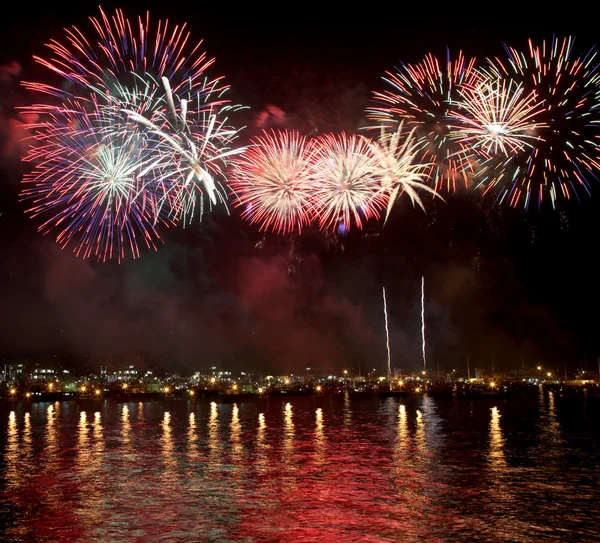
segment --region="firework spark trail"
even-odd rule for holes
[[[391,352],[389,335],[388,318],[387,310],[386,291],[384,286],[383,288],[383,303],[385,322],[386,337],[387,353],[387,371],[388,383],[391,387]]]
[[[411,130],[415,128],[419,151],[418,162],[428,164],[427,177],[436,192],[443,190],[456,191],[460,185],[469,187],[469,176],[473,175],[472,152],[467,146],[449,138],[448,119],[451,105],[458,99],[457,91],[463,85],[474,85],[481,79],[481,75],[475,68],[475,57],[467,60],[461,52],[452,60],[448,50],[445,63],[429,52],[419,64],[402,64],[393,72],[387,72],[383,80],[391,87],[381,92],[373,91],[373,105],[367,109],[367,119],[378,122],[376,128],[382,126],[387,130],[395,130],[402,121]]]
[[[425,325],[425,305],[424,282],[424,277],[423,275],[421,286],[421,306],[422,328],[422,344],[423,364],[423,368],[425,372],[427,368],[426,358]]]

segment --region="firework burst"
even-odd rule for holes
[[[322,229],[338,229],[342,224],[344,231],[348,231],[353,223],[361,230],[366,221],[379,218],[388,201],[388,192],[382,189],[377,173],[380,166],[369,142],[366,138],[343,133],[339,135],[328,135],[317,138],[317,150],[313,167],[313,175],[315,183],[314,194],[314,215]]]
[[[496,157],[487,162],[478,177],[478,182],[488,192],[495,192],[499,201],[526,208],[534,201],[540,208],[544,201],[550,201],[554,208],[559,199],[579,198],[580,194],[589,194],[591,189],[590,181],[597,178],[600,167],[600,70],[596,53],[593,49],[583,56],[577,56],[573,50],[574,39],[569,37],[561,40],[555,37],[549,42],[544,41],[538,46],[530,40],[527,52],[521,52],[507,46],[508,62],[496,58],[489,61],[489,66],[485,71],[490,78],[510,77],[523,86],[524,94],[534,93],[539,101],[543,102],[543,110],[535,118],[541,126],[536,129],[537,139],[529,140],[530,146],[525,146],[520,152],[509,157]]]
[[[231,172],[230,179],[231,188],[237,196],[238,205],[245,207],[242,216],[252,223],[257,223],[261,230],[271,229],[280,233],[299,231],[310,221],[314,186],[312,169],[315,147],[296,131],[264,131],[262,136],[255,138],[244,155],[234,159],[234,167]]]
[[[389,217],[391,210],[399,195],[406,193],[410,198],[413,205],[417,204],[424,210],[424,206],[417,190],[423,190],[436,196],[440,196],[434,190],[424,183],[425,171],[429,165],[420,163],[415,161],[418,151],[418,144],[413,140],[414,129],[402,139],[403,126],[401,123],[396,132],[389,137],[382,128],[381,138],[378,142],[366,140],[376,160],[375,175],[382,189],[389,193],[386,215],[386,222]]]
[[[116,131],[110,114],[100,108],[91,114],[76,101],[60,107],[47,106],[45,113],[48,120],[31,125],[38,143],[26,158],[36,164],[34,170],[24,176],[22,198],[32,203],[28,212],[34,217],[46,217],[39,230],[46,233],[57,229],[56,241],[63,247],[70,245],[76,254],[84,258],[95,257],[101,261],[116,259],[120,262],[128,253],[135,258],[139,256],[139,239],[146,247],[156,249],[160,237],[156,227],[161,225],[168,226],[173,223],[158,210],[158,197],[154,190],[164,173],[160,162],[154,159],[154,152],[149,152],[147,140],[134,131]]]
[[[525,147],[533,148],[534,144],[528,140],[539,140],[538,130],[546,126],[535,119],[543,112],[543,104],[537,99],[535,91],[524,97],[524,87],[509,79],[496,79],[481,83],[474,87],[464,87],[459,90],[460,100],[451,114],[454,130],[451,137],[456,139],[462,144],[468,145],[488,159],[491,155],[502,154],[507,157],[523,151]]]
[[[436,191],[445,190],[454,191],[461,185],[467,187],[473,171],[468,147],[449,137],[451,132],[448,123],[451,105],[458,99],[458,89],[463,85],[474,85],[481,77],[475,68],[475,59],[466,60],[461,51],[454,61],[448,51],[445,63],[432,54],[427,54],[421,62],[416,64],[401,64],[394,73],[388,71],[383,79],[391,88],[373,94],[374,105],[367,109],[367,118],[376,122],[387,130],[395,130],[402,122],[410,130],[414,129],[418,148],[418,161],[430,165],[427,171],[427,178]]]
[[[134,105],[142,110],[163,97],[160,79],[166,76],[174,85],[173,91],[176,95],[184,91],[190,92],[206,86],[206,71],[214,62],[201,50],[202,42],[193,43],[186,25],[174,25],[160,20],[155,24],[151,24],[149,13],[133,21],[126,18],[119,8],[110,17],[100,8],[100,17],[89,17],[95,33],[89,38],[75,26],[66,30],[66,44],[54,39],[47,44],[52,56],[49,60],[34,55],[37,62],[58,74],[71,84],[69,89],[41,83],[24,83],[27,88],[61,98],[94,94],[96,101],[100,96],[106,104],[114,101]]]
[[[215,176],[223,176],[228,166],[230,157],[244,152],[245,147],[233,147],[233,143],[240,131],[227,125],[226,113],[239,107],[206,102],[206,98],[212,96],[211,89],[202,89],[194,95],[195,100],[183,99],[173,96],[169,81],[163,77],[167,107],[153,110],[149,118],[131,109],[120,110],[128,119],[137,123],[147,131],[147,136],[156,144],[154,148],[162,157],[165,167],[170,166],[171,175],[162,181],[166,189],[161,204],[167,204],[171,215],[187,223],[193,218],[195,209],[199,207],[201,217],[203,209],[203,194],[208,195],[210,204],[214,205],[218,201],[226,203],[226,195],[215,180]],[[175,105],[175,99],[180,101],[179,109]]]
[[[155,213],[154,222],[189,222],[199,209],[202,216],[205,195],[211,206],[227,199],[218,179],[228,166],[228,156],[244,150],[232,147],[239,131],[227,125],[229,112],[236,110],[224,97],[227,88],[220,77],[211,80],[205,72],[213,63],[200,48],[202,43],[193,44],[185,25],[171,25],[167,20],[151,25],[149,16],[132,21],[125,18],[121,9],[109,17],[100,8],[100,16],[90,18],[94,30],[89,38],[75,26],[67,31],[64,43],[54,40],[47,44],[52,54],[49,60],[35,57],[36,61],[66,79],[67,85],[55,86],[44,83],[24,83],[25,87],[45,96],[51,104],[38,104],[22,109],[46,120],[34,127],[42,149],[55,147],[56,161],[64,164],[68,157],[81,155],[73,168],[62,166],[79,183],[92,177],[82,168],[88,147],[103,145],[106,164],[98,167],[102,172],[113,159],[122,164],[127,163],[127,173],[144,171],[143,190],[121,190],[118,200],[152,194],[151,205],[142,211],[143,221],[134,216],[131,221],[148,222],[150,209]],[[49,188],[56,182],[56,173],[61,166],[48,167],[49,156],[34,150],[24,159],[36,164],[37,197],[45,193],[52,201],[56,193]],[[98,253],[102,259],[111,258],[112,234],[94,237],[99,245],[98,249],[80,248],[77,252],[87,256]],[[71,209],[91,211],[87,206],[88,191],[73,190],[70,196]],[[120,215],[113,222],[126,226],[125,212],[134,211],[138,203],[127,204],[123,201],[118,207]],[[68,126],[78,125],[71,137],[68,133]],[[130,239],[135,239],[133,230],[123,235]],[[74,238],[73,232],[58,240]],[[133,253],[137,254],[137,246],[130,243]],[[45,172],[49,177],[45,185],[42,177]],[[90,143],[96,130],[96,144]],[[46,207],[39,201],[36,210]],[[77,111],[77,119],[72,121],[73,111]],[[91,243],[91,239],[84,239],[83,245]],[[117,256],[124,252],[116,247]],[[81,217],[83,223],[90,217]]]

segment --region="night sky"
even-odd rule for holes
[[[119,264],[82,260],[37,231],[38,221],[27,218],[18,196],[22,171],[18,107],[34,100],[20,86],[20,79],[44,81],[48,73],[32,62],[31,54],[45,55],[45,41],[63,37],[62,28],[75,24],[89,31],[86,17],[99,14],[96,4],[84,1],[76,5],[50,5],[37,12],[23,2],[13,19],[4,18],[0,44],[1,85],[0,282],[0,357],[50,359],[93,369],[104,363],[150,365],[185,372],[208,366],[282,373],[318,366],[332,372],[344,368],[385,370],[386,352],[381,290],[387,288],[393,366],[409,371],[421,369],[420,285],[425,276],[428,367],[465,370],[468,355],[472,367],[490,367],[492,356],[497,371],[541,363],[560,370],[594,369],[599,352],[597,308],[600,296],[597,276],[600,184],[590,197],[552,209],[521,211],[498,205],[474,192],[458,191],[443,202],[424,197],[427,213],[403,200],[395,206],[388,224],[369,223],[366,229],[341,237],[308,229],[299,236],[264,234],[244,222],[231,201],[229,216],[222,205],[192,227],[167,230],[159,252],[145,251],[140,259]],[[582,21],[579,9],[542,19],[536,13],[516,19],[513,11],[493,20],[427,9],[427,18],[403,17],[400,11],[357,15],[345,22],[320,19],[300,5],[235,14],[228,22],[226,8],[164,2],[151,10],[151,17],[188,22],[196,40],[203,38],[206,52],[217,59],[212,74],[223,75],[232,86],[230,99],[251,106],[236,122],[247,125],[244,140],[257,133],[256,119],[271,104],[285,112],[285,119],[271,125],[321,133],[344,130],[353,133],[365,124],[364,113],[373,90],[382,90],[381,76],[400,61],[417,62],[428,52],[443,56],[447,46],[483,61],[486,56],[502,55],[502,41],[523,49],[528,38],[577,35],[575,52],[585,54],[600,34]],[[132,19],[145,10],[129,3],[124,13]],[[102,4],[108,12],[117,4]]]

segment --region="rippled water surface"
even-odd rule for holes
[[[259,399],[237,404],[179,400],[121,403],[106,400],[53,403],[7,403],[0,407],[1,440],[0,489],[0,541],[111,542],[392,542],[600,542],[600,404],[597,399],[565,399],[551,393],[526,398],[458,400],[423,397],[372,399],[356,399],[345,396]]]

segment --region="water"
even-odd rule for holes
[[[1,442],[0,487],[0,541],[112,542],[471,542],[600,542],[600,400],[568,399],[543,392],[531,398],[457,400],[422,397],[371,399],[355,399],[343,396],[258,399],[238,404],[179,400],[121,403],[106,400],[53,403],[7,403],[0,407]]]

